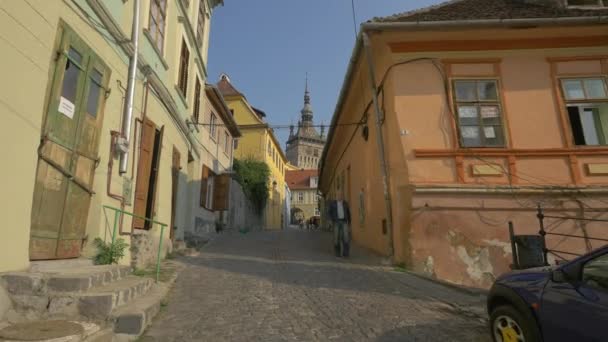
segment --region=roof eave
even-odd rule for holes
[[[608,24],[608,16],[602,15],[597,16],[579,17],[512,19],[495,19],[440,21],[430,22],[368,22],[361,24],[342,86],[334,112],[328,133],[326,143],[320,160],[319,181],[319,190],[323,187],[323,177],[325,161],[327,156],[327,152],[333,139],[334,131],[346,96],[347,90],[352,78],[355,65],[357,64],[363,43],[362,37],[364,33],[371,31],[421,31],[442,29],[467,28],[511,28],[537,26],[566,26],[589,25],[597,25]]]
[[[236,122],[232,116],[231,112],[224,99],[219,89],[215,86],[211,84],[206,84],[206,90],[210,90],[216,100],[219,104],[221,109],[220,114],[227,127],[234,138],[242,137],[242,133],[240,131]]]

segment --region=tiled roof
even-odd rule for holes
[[[230,82],[228,76],[224,74],[220,78],[220,80],[217,85],[218,88],[224,97],[229,96],[245,96],[237,90]]]
[[[289,188],[293,190],[296,189],[302,190],[303,189],[315,189],[310,187],[310,177],[318,177],[318,170],[296,170],[294,171],[286,171],[286,181]]]
[[[589,17],[593,16],[608,15],[608,9],[592,9],[570,8],[565,7],[562,0],[452,0],[433,6],[380,18],[374,18],[371,22],[426,22],[449,21],[477,20],[490,19],[520,19],[543,18],[576,17]]]

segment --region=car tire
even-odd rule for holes
[[[495,332],[496,324],[503,326],[511,326],[513,322],[517,325],[514,327],[514,331],[521,330],[521,333],[525,339],[525,342],[540,342],[542,341],[536,321],[530,314],[527,315],[523,314],[514,307],[509,305],[504,305],[496,308],[491,312],[489,325],[492,338],[494,342],[503,342],[495,337]],[[505,322],[510,322],[506,324]],[[512,320],[512,322],[508,320]],[[500,322],[496,321],[500,320]]]

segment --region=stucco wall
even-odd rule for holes
[[[462,51],[408,52],[391,51],[390,44],[395,42],[420,41],[445,39],[472,40],[471,31],[452,30],[439,32],[394,32],[372,33],[372,52],[377,83],[383,82],[379,100],[384,116],[382,126],[389,177],[389,192],[392,202],[394,260],[449,281],[486,288],[493,277],[507,270],[509,255],[500,252],[507,242],[507,217],[531,232],[535,205],[534,199],[523,209],[520,188],[560,186],[600,189],[608,183],[604,175],[587,173],[587,164],[608,163],[608,153],[604,150],[573,158],[566,153],[547,154],[551,151],[571,151],[576,154],[567,120],[563,120],[564,105],[552,77],[606,75],[606,47],[474,51],[464,47]],[[323,168],[321,189],[327,198],[345,198],[350,202],[353,216],[353,237],[355,242],[385,255],[389,253],[389,238],[382,231],[382,221],[387,219],[376,137],[374,106],[367,111],[368,141],[362,137],[363,127],[356,128],[339,127],[334,134]],[[464,149],[462,156],[449,152],[458,150],[451,104],[446,92],[443,74],[455,78],[498,78],[507,154],[486,155],[484,149]],[[364,53],[359,56],[337,124],[358,121],[371,100],[367,60]],[[491,30],[475,32],[475,39],[536,38],[599,35],[602,27],[567,29]],[[491,229],[477,213],[491,199],[461,195],[467,189],[497,189],[510,189],[491,198],[500,209],[487,212],[491,222],[501,222]],[[605,202],[591,200],[575,191],[573,197],[543,196],[535,201],[581,201],[592,212],[606,210]],[[445,189],[441,196],[443,205],[424,204],[424,189]],[[472,167],[489,164],[511,173],[473,175]],[[471,207],[455,211],[442,208],[460,205]],[[359,209],[359,197],[365,202],[363,216]],[[346,175],[346,191],[338,187]],[[583,252],[588,246],[570,246]],[[534,151],[525,156],[523,150]]]
[[[6,147],[4,158],[11,161],[11,166],[0,171],[2,178],[11,180],[5,184],[5,191],[0,204],[7,229],[0,245],[0,272],[27,268],[32,198],[37,161],[37,150],[44,122],[49,84],[54,75],[56,43],[60,37],[59,26],[62,20],[106,63],[112,75],[108,83],[109,94],[104,105],[104,119],[100,134],[99,156],[100,161],[96,170],[86,232],[88,238],[83,254],[90,257],[95,251],[91,244],[95,237],[110,238],[113,224],[113,211],[101,209],[104,204],[119,208],[119,202],[106,196],[106,191],[111,130],[119,131],[125,90],[128,58],[119,47],[104,38],[70,2],[37,1],[31,7],[22,2],[1,2],[0,32],[11,39],[0,42],[5,60],[0,69],[5,76],[0,85],[0,109],[5,120],[1,130],[0,138]],[[158,128],[165,127],[158,174],[155,219],[170,225],[171,216],[172,152],[174,147],[181,153],[176,224],[178,231],[188,224],[186,217],[190,203],[185,201],[188,183],[188,151],[193,148],[157,96],[152,90],[148,97],[147,116],[154,121]],[[175,92],[173,85],[177,77],[178,48],[184,33],[183,24],[178,24],[176,3],[170,1],[165,56],[145,48],[147,38],[141,34],[142,49],[141,53],[171,92]],[[114,158],[114,167],[110,189],[114,194],[123,195],[123,184],[132,179],[131,204],[136,182],[131,175],[131,165],[137,162],[137,147],[132,144],[127,174],[118,175],[118,159]],[[131,18],[132,2],[108,1],[110,13],[122,13],[116,20],[121,26],[125,27],[125,18]],[[136,85],[134,105],[134,117],[141,117],[144,105],[143,79],[140,72]],[[179,97],[175,96],[180,115],[184,119],[191,114],[187,104],[192,102],[194,79],[190,76],[186,103],[179,103]],[[157,249],[160,227],[155,226],[147,233],[153,237]],[[148,27],[148,4],[142,7],[142,26]],[[164,231],[164,251],[170,250],[169,231]],[[136,133],[141,131],[139,124],[134,124],[130,141],[136,141]],[[130,232],[131,220],[126,216],[122,225],[125,232]],[[77,2],[90,15],[94,15],[87,3],[81,0]],[[199,70],[191,59],[189,75],[195,75]],[[131,257],[129,250],[122,263],[129,264]],[[124,210],[133,212],[133,205],[127,205]],[[230,157],[220,156],[224,165]],[[205,75],[199,75],[203,85]],[[123,236],[129,244],[129,236]]]

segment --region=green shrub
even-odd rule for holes
[[[117,239],[114,244],[105,242],[99,237],[94,240],[94,243],[98,250],[98,252],[94,259],[95,264],[100,265],[105,265],[116,264],[123,256],[124,258],[125,251],[128,245],[123,239]]]
[[[269,196],[270,168],[265,162],[263,162],[251,159],[245,159],[243,160],[235,159],[233,165],[235,176],[235,180],[242,186],[245,196],[255,205],[257,210],[261,212],[264,207]]]

